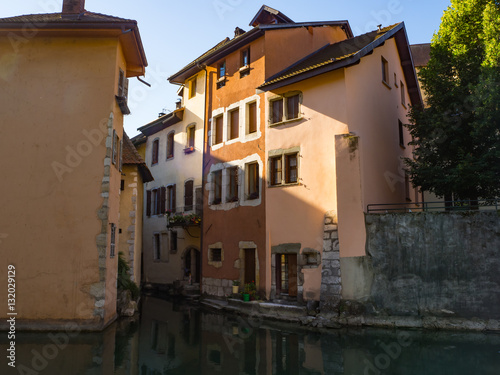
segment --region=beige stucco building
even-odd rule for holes
[[[295,22],[279,11],[263,6],[252,20],[248,32],[236,27],[234,39],[228,38],[169,78],[172,83],[183,83],[190,76],[204,71],[209,73],[206,109],[204,161],[202,263],[203,293],[222,297],[229,294],[232,279],[247,283],[254,281],[261,297],[276,300],[336,302],[342,297],[355,299],[357,279],[349,276],[363,273],[355,267],[356,258],[365,255],[364,214],[369,204],[401,202],[416,203],[419,198],[404,171],[401,158],[412,156],[409,134],[404,126],[410,105],[422,105],[421,98],[404,25],[399,23],[354,38],[347,21],[313,22]]]
[[[162,114],[155,120],[138,129],[147,137],[145,158],[155,181],[145,184],[143,244],[143,281],[149,286],[181,285],[189,283],[199,285],[201,273],[200,240],[200,225],[202,205],[201,201],[203,140],[206,76],[203,71],[188,78],[177,92],[181,97],[176,110],[168,114]]]
[[[116,318],[116,289],[120,188],[122,168],[120,156],[123,142],[123,117],[127,112],[127,77],[144,75],[147,63],[136,21],[88,12],[84,8],[84,1],[63,0],[62,13],[31,15],[0,19],[0,96],[2,103],[0,110],[0,147],[1,171],[11,182],[1,184],[2,210],[0,217],[0,232],[6,233],[0,244],[2,254],[0,268],[7,271],[7,265],[15,265],[16,310],[22,318],[18,328],[59,328],[67,322],[77,322],[81,329],[101,329]],[[0,294],[1,301],[7,301],[7,288],[3,288]],[[1,271],[1,281],[7,286],[7,272]],[[5,308],[0,314],[2,321],[6,316]]]

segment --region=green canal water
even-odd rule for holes
[[[202,374],[264,374],[429,375],[440,374],[460,375],[483,374],[500,375],[500,335],[480,333],[436,332],[409,330],[346,329],[339,330],[311,331],[292,324],[220,314],[180,302],[148,296],[143,298],[141,317],[137,322],[120,321],[101,333],[85,333],[74,331],[51,333],[16,333],[16,368],[8,367],[6,355],[9,349],[6,331],[1,333],[0,348],[3,354],[0,363],[0,374],[65,375],[121,374],[125,375]]]

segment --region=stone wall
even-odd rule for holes
[[[365,305],[373,309],[371,313],[404,316],[435,316],[461,318],[500,319],[500,212],[487,212],[382,214],[366,215],[367,241],[367,259],[362,264],[372,278],[369,295],[363,297]]]
[[[202,293],[210,295],[210,296],[225,297],[232,294],[232,290],[233,280],[226,279],[222,279],[203,277],[202,280]]]
[[[324,233],[322,259],[322,279],[321,284],[320,307],[322,311],[332,310],[336,310],[341,300],[341,292],[342,290],[341,281],[340,258],[337,221],[335,212],[326,212],[324,224]]]

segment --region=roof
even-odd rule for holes
[[[160,131],[181,121],[182,121],[184,112],[184,108],[180,108],[168,114],[163,115],[151,122],[137,129],[146,136],[150,136]]]
[[[138,152],[126,133],[124,132],[123,146],[122,155],[122,161],[124,165],[137,165],[142,176],[143,182],[149,182],[154,180],[154,179],[150,171],[145,162]]]
[[[417,105],[421,104],[421,97],[405,30],[404,23],[399,23],[349,39],[332,44],[328,44],[306,57],[273,76],[268,78],[258,89],[268,91],[313,77],[327,72],[346,67],[359,63],[361,58],[369,54],[376,48],[384,44],[386,40],[393,37],[395,38],[407,84],[407,88],[413,105]]]
[[[280,12],[264,5],[253,19],[251,25],[256,24],[254,28],[240,35],[236,36],[232,39],[227,38],[220,42],[193,61],[188,64],[176,73],[167,78],[170,83],[184,84],[185,80],[202,70],[204,65],[210,65],[227,55],[239,49],[264,35],[266,30],[271,30],[291,28],[312,27],[339,26],[345,31],[348,38],[354,37],[348,20],[316,22],[295,22]],[[262,14],[270,14],[278,18],[275,23],[263,23]],[[265,22],[274,22],[269,19]]]
[[[294,23],[291,19],[279,11],[273,8],[263,5],[261,8],[252,20],[249,25],[254,27],[262,23],[266,23],[269,24],[270,22],[283,23]]]
[[[38,36],[52,36],[56,35],[93,37],[112,36],[118,38],[124,46],[124,52],[127,63],[127,76],[130,77],[144,75],[145,68],[148,64],[136,21],[92,12],[85,11],[81,14],[53,13],[24,15],[4,18],[0,18],[0,34],[8,34],[18,29],[23,30],[28,27],[35,27]]]
[[[85,11],[84,13],[80,14],[68,15],[60,13],[37,14],[23,15],[4,18],[0,18],[0,24],[11,23],[37,23],[50,22],[66,24],[71,23],[81,23],[90,22],[94,23],[99,22],[106,22],[104,23],[114,22],[121,23],[128,22],[138,24],[135,20],[126,19],[102,14]]]
[[[137,148],[137,146],[138,146],[146,142],[148,137],[141,133],[137,135],[130,139],[133,145]]]
[[[415,67],[422,67],[427,65],[430,59],[430,43],[426,43],[422,44],[418,44],[412,45],[410,46],[412,54]]]

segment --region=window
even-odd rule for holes
[[[279,156],[270,158],[270,171],[271,175],[270,184],[274,186],[282,184],[282,157],[281,155]]]
[[[285,155],[285,182],[288,183],[295,183],[298,181],[297,170],[297,159],[298,153],[293,153],[295,154],[289,154]]]
[[[383,57],[381,57],[382,76],[382,81],[387,84],[389,84],[389,75],[388,64],[387,60]]]
[[[405,95],[405,87],[403,82],[401,80],[400,82],[401,98],[401,104],[404,106],[406,106]]]
[[[408,174],[406,170],[404,173],[406,174],[404,175],[405,181],[405,196],[407,201],[411,201],[410,194],[410,179]]]
[[[221,262],[222,260],[222,249],[218,248],[212,248],[211,251],[211,261],[214,262]]]
[[[153,142],[152,153],[152,165],[158,163],[159,142],[159,139],[155,139]]]
[[[194,194],[193,186],[193,182],[192,180],[184,182],[186,183],[184,188],[185,192],[184,197],[184,211],[192,211],[193,209],[193,192]]]
[[[115,255],[115,251],[116,235],[116,225],[112,223],[111,226],[111,232],[110,251],[110,256],[112,259]]]
[[[241,51],[241,60],[240,67],[245,68],[243,67],[248,67],[250,64],[250,48],[248,48]]]
[[[228,131],[229,129],[228,139],[231,140],[239,137],[239,109],[236,109],[229,112],[229,124]]]
[[[113,130],[112,149],[112,163],[116,165],[117,164],[118,148],[118,137],[115,130]]]
[[[234,202],[238,201],[238,167],[232,167],[227,169],[227,177],[228,181],[227,192],[227,201],[230,202]]]
[[[174,157],[174,144],[175,146],[174,139],[175,132],[173,131],[169,133],[167,137],[167,159],[170,159]]]
[[[196,94],[197,86],[197,77],[196,77],[192,79],[191,79],[188,84],[189,92],[189,99],[193,98]]]
[[[194,125],[192,125],[188,127],[186,131],[187,133],[187,139],[186,150],[184,151],[188,151],[190,152],[194,151],[195,141],[195,134],[196,126]]]
[[[195,209],[196,209],[196,213],[201,213],[203,206],[203,198],[202,191],[201,187],[197,187],[196,189],[195,187],[195,200],[196,204]]]
[[[217,117],[214,120],[215,124],[214,125],[214,133],[213,137],[214,141],[214,145],[222,143],[223,139],[223,117],[222,115]]]
[[[404,148],[405,148],[404,135],[403,129],[403,125],[401,121],[399,120],[398,121],[399,140],[399,145]]]
[[[258,163],[251,163],[247,165],[247,199],[255,199],[259,198],[259,168]]]
[[[120,190],[123,191],[125,190],[125,180],[121,179]]]
[[[291,120],[298,119],[301,117],[300,110],[301,97],[301,93],[295,92],[291,92],[270,101],[270,123],[275,124]]]
[[[176,185],[174,184],[175,185],[171,185],[166,188],[167,212],[168,211],[174,214],[176,211]]]
[[[213,199],[212,204],[220,204],[222,200],[221,201],[222,195],[222,170],[221,170],[213,172],[213,173],[212,179],[213,177],[213,188],[214,186],[213,195]]]
[[[397,89],[398,86],[397,79],[397,76],[395,72],[394,75],[394,85]]]
[[[119,145],[119,150],[120,148],[119,155],[119,170],[121,173],[123,166],[123,140],[120,140]]]
[[[146,193],[146,216],[149,217],[150,217],[152,213],[151,210],[152,194],[151,190],[147,190]]]
[[[115,97],[118,105],[122,113],[122,114],[126,115],[130,114],[130,109],[129,109],[127,104],[128,88],[128,80],[125,75],[124,71],[121,69],[119,69],[118,88],[116,97]]]
[[[248,134],[251,134],[257,132],[257,103],[255,102],[251,102],[253,103],[248,104],[247,111],[248,109]]]
[[[161,256],[161,245],[160,234],[158,233],[154,233],[153,238],[153,259],[157,261],[159,261]]]
[[[224,61],[218,64],[217,75],[218,78],[217,83],[217,89],[219,89],[225,86],[226,82],[226,62]]]
[[[170,231],[170,241],[169,245],[170,249],[170,253],[176,253],[177,251],[177,233],[174,229],[174,231]]]
[[[248,48],[241,51],[240,66],[240,78],[242,78],[249,75],[250,73],[250,48]]]
[[[165,211],[165,187],[160,187],[162,188],[158,188],[151,190],[151,198],[147,197],[151,205],[150,214],[157,215],[163,214]]]
[[[282,150],[270,151],[269,164],[269,186],[278,186],[284,184],[294,184],[298,182],[298,166],[299,148],[295,147],[287,150]]]

